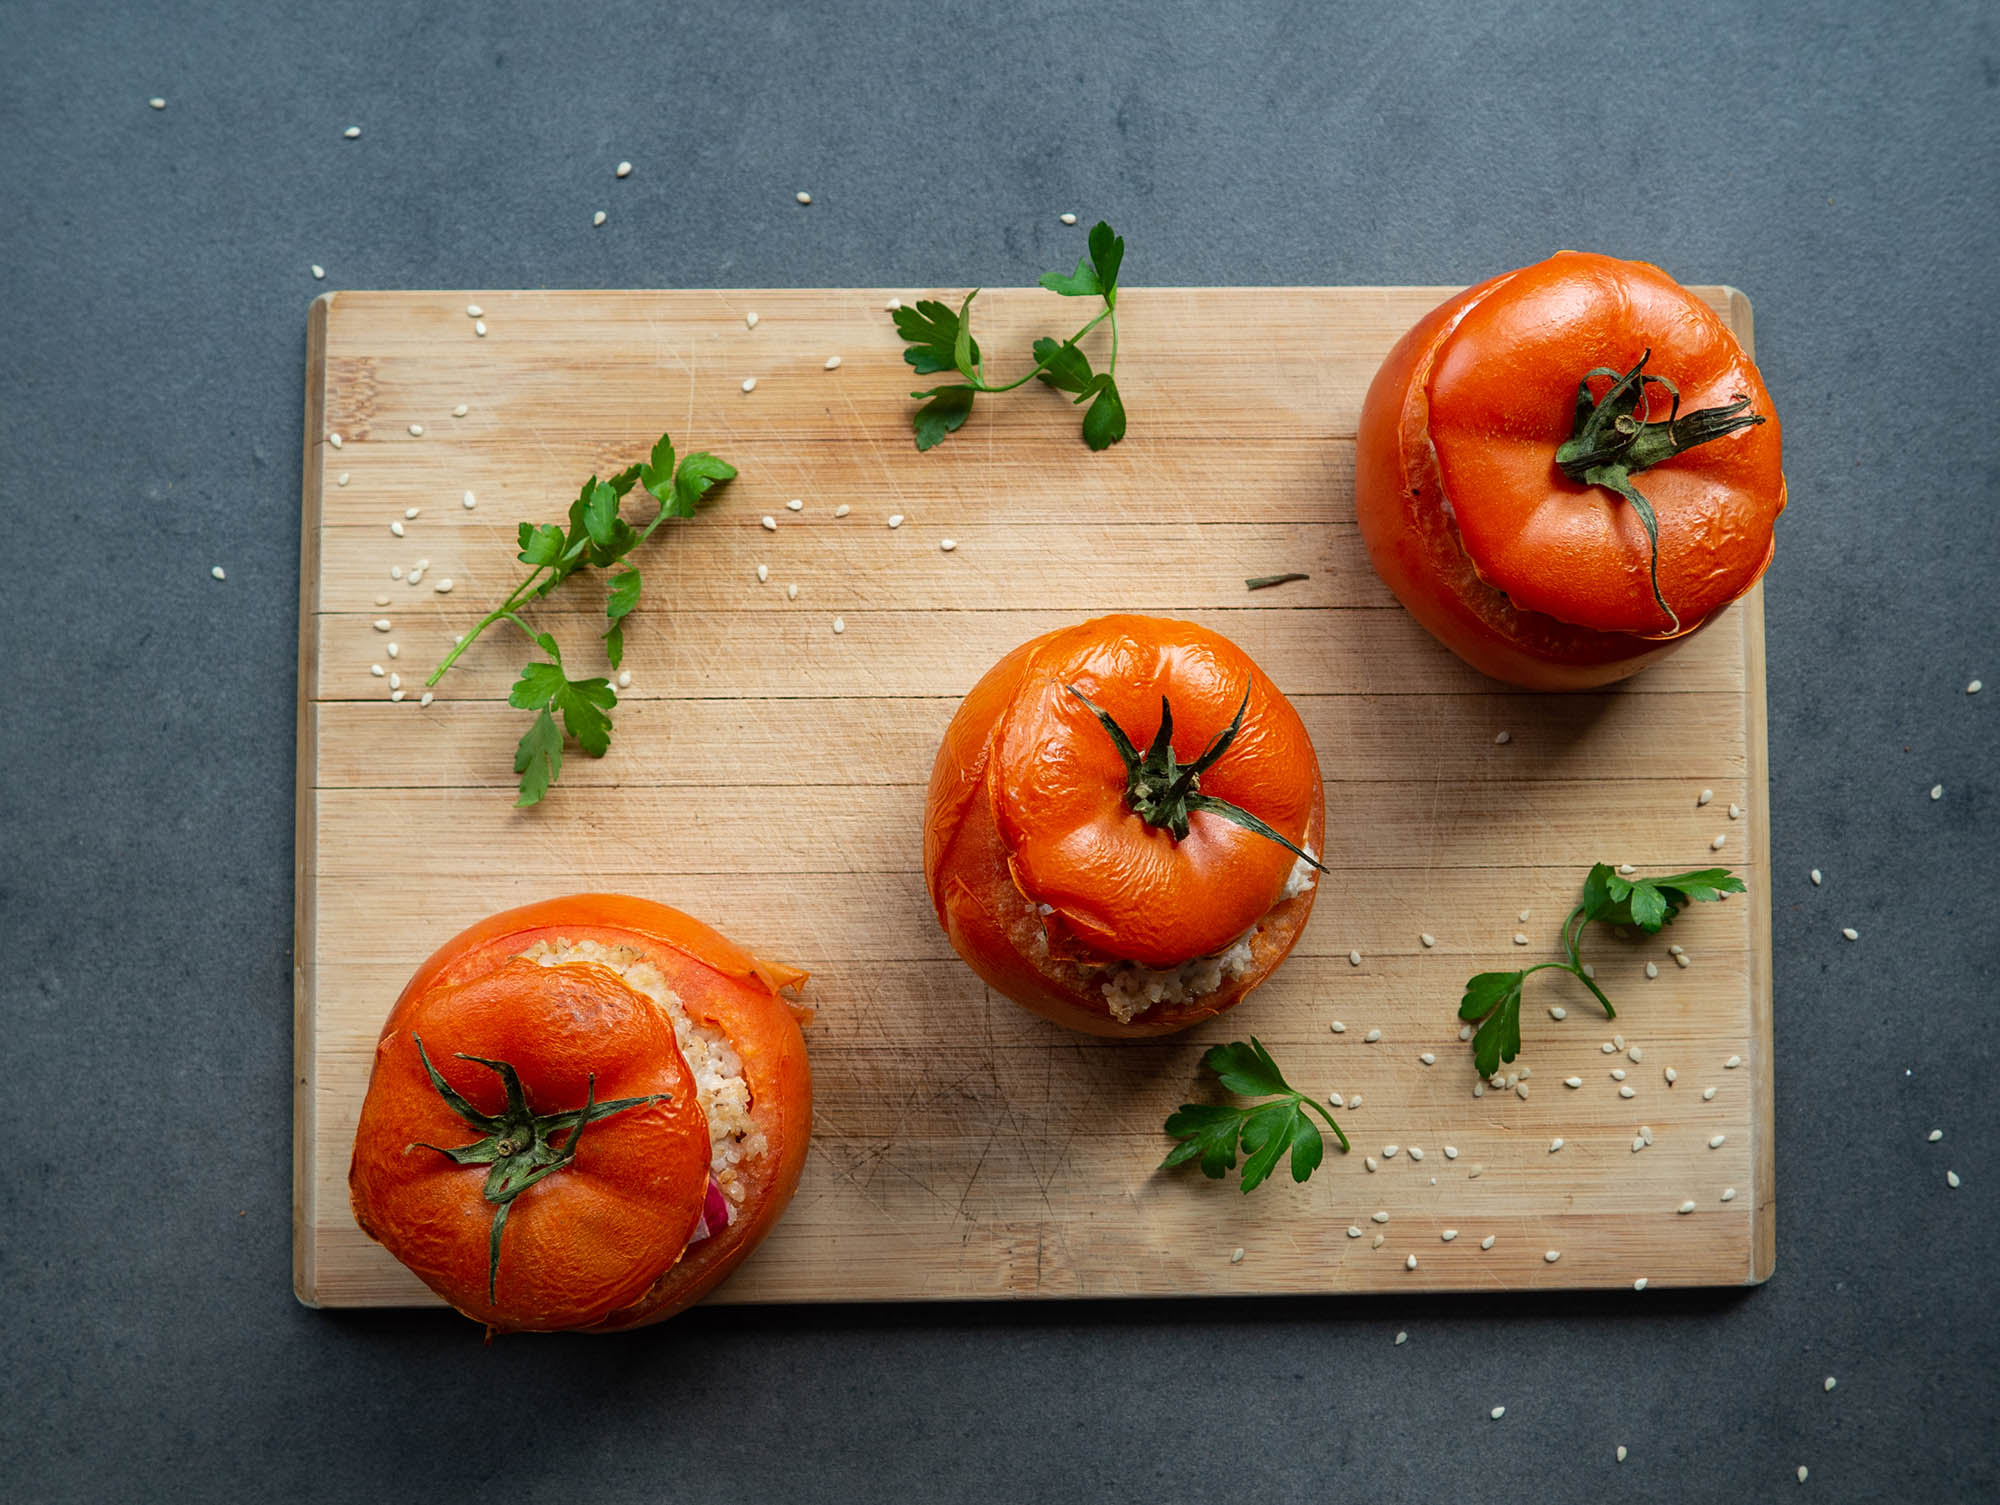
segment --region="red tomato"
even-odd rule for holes
[[[1716,314],[1655,266],[1566,251],[1542,263],[1469,288],[1430,313],[1391,351],[1372,384],[1361,415],[1356,478],[1357,517],[1376,572],[1426,628],[1473,666],[1495,677],[1535,689],[1583,689],[1627,676],[1672,649],[1752,587],[1771,561],[1773,522],[1786,503],[1779,421],[1758,371]],[[1645,524],[1648,507],[1656,519],[1657,556]]]

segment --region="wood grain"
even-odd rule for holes
[[[1536,696],[1480,678],[1425,636],[1372,576],[1352,516],[1353,438],[1362,395],[1388,345],[1449,289],[1131,289],[1120,303],[1129,440],[1091,456],[1053,393],[983,402],[964,432],[922,457],[908,442],[909,377],[877,291],[330,293],[310,313],[301,573],[296,1002],[295,1289],[310,1305],[430,1305],[432,1297],[352,1224],[344,1183],[351,1136],[380,1020],[417,961],[456,930],[490,911],[569,890],[626,890],[682,906],[764,953],[814,969],[815,1141],[801,1193],[778,1232],[712,1300],[794,1301],[1723,1284],[1765,1279],[1775,1259],[1762,604],[1755,591],[1675,657],[1614,691]],[[1296,701],[1318,747],[1328,792],[1328,877],[1294,958],[1234,1015],[1168,1041],[1109,1043],[1068,1035],[994,997],[950,954],[918,872],[923,781],[957,698],[1000,653],[1047,628],[1115,609],[1193,617],[1241,642]],[[513,523],[558,517],[581,478],[638,457],[661,429],[739,464],[743,478],[649,546],[610,755],[569,758],[558,790],[536,811],[511,808],[515,642],[480,643],[420,708],[420,679],[513,578]],[[1454,1010],[1467,974],[1546,958],[1589,861],[1731,864],[1752,888],[1673,927],[1694,964],[1678,968],[1659,940],[1592,935],[1592,956],[1621,1017],[1608,1024],[1564,977],[1531,979],[1524,1019],[1528,1092],[1478,1095]],[[1254,1029],[1301,1086],[1363,1100],[1339,1115],[1355,1143],[1307,1183],[1259,1190],[1155,1172],[1168,1108],[1205,1092],[1200,1052]],[[1069,312],[1038,291],[984,294],[979,332],[997,358]],[[592,662],[602,600],[583,588],[539,613],[575,662]],[[1749,343],[1749,302],[1728,288],[1701,291]],[[1252,595],[1244,577],[1295,569],[1311,580]],[[482,304],[490,335],[475,337],[465,304]]]

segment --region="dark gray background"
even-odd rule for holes
[[[106,4],[0,3],[0,492],[10,556],[0,583],[0,995],[8,1146],[0,1157],[0,1492],[14,1499],[207,1498],[634,1500],[997,1498],[1308,1500],[1497,1494],[1536,1501],[1994,1498],[1995,988],[1996,440],[1996,14],[1993,5],[1016,5]],[[1792,500],[1768,582],[1777,1025],[1779,1268],[1747,1293],[715,1311],[621,1340],[479,1341],[459,1318],[307,1312],[289,1293],[292,790],[303,327],[307,300],[329,287],[1019,284],[1078,254],[1060,209],[1120,227],[1132,283],[1461,283],[1571,245],[1654,259],[1687,282],[1730,281],[1755,299],[1761,364],[1786,422]]]

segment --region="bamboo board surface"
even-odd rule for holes
[[[909,442],[910,379],[879,291],[328,293],[310,309],[301,587],[296,960],[295,1289],[316,1306],[434,1305],[434,1298],[353,1224],[345,1186],[351,1137],[380,1023],[414,966],[458,929],[495,910],[570,891],[621,890],[680,906],[761,954],[811,968],[814,1141],[801,1189],[781,1227],[711,1300],[798,1301],[1735,1284],[1765,1279],[1775,1260],[1762,597],[1755,591],[1670,659],[1608,692],[1545,697],[1485,681],[1432,641],[1371,574],[1352,514],[1353,442],[1362,395],[1387,348],[1447,289],[1129,289],[1119,303],[1129,438],[1092,456],[1060,398],[1037,388],[981,402],[964,431],[925,456]],[[1329,874],[1294,956],[1238,1010],[1175,1038],[1113,1043],[1067,1034],[994,996],[952,954],[923,893],[919,825],[931,758],[961,694],[1008,648],[1051,627],[1117,609],[1194,618],[1240,642],[1296,703],[1315,741],[1327,785]],[[526,718],[504,705],[521,645],[490,633],[419,707],[422,677],[516,578],[514,524],[560,519],[582,478],[638,459],[662,429],[742,470],[694,522],[669,525],[648,545],[610,754],[566,757],[562,781],[539,809],[514,810],[511,753]],[[1599,858],[1655,871],[1727,862],[1751,893],[1693,911],[1655,941],[1592,933],[1586,949],[1621,1016],[1614,1027],[1560,974],[1532,978],[1522,1016],[1530,1092],[1475,1095],[1454,1009],[1468,974],[1550,958],[1585,868]],[[1301,1187],[1156,1173],[1169,1109],[1213,1090],[1197,1063],[1208,1045],[1256,1032],[1300,1088],[1364,1099],[1338,1116],[1354,1142]],[[1051,294],[987,292],[977,322],[995,365],[1071,315]],[[595,662],[603,596],[573,585],[539,611],[573,666]],[[1701,289],[1749,345],[1750,307],[1739,293]],[[1252,595],[1244,577],[1291,570],[1312,579]],[[1644,1061],[1603,1053],[1616,1028]],[[370,664],[404,674],[402,704]],[[390,576],[428,559],[420,585]]]

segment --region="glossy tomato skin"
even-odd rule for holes
[[[1008,654],[972,688],[946,731],[930,782],[924,826],[924,869],[934,908],[956,951],[989,986],[1024,1007],[1070,1029],[1108,1037],[1143,1037],[1174,1032],[1229,1009],[1265,980],[1295,944],[1311,911],[1318,884],[1274,905],[1294,860],[1280,847],[1203,814],[1180,845],[1146,828],[1123,805],[1123,771],[1100,724],[1072,715],[1062,684],[1075,683],[1144,746],[1159,725],[1157,698],[1163,687],[1175,708],[1175,751],[1192,761],[1251,689],[1243,762],[1231,780],[1227,753],[1202,787],[1249,809],[1316,853],[1324,842],[1324,792],[1309,738],[1290,705],[1235,645],[1192,624],[1113,616],[1043,635]],[[1161,1003],[1125,1023],[1115,1018],[1085,966],[1121,957],[1165,967],[1219,950],[1254,923],[1251,967],[1213,992],[1183,1003]]]
[[[1714,312],[1653,266],[1567,252],[1468,289],[1431,311],[1394,347],[1369,388],[1360,423],[1356,477],[1357,517],[1376,572],[1424,627],[1475,668],[1498,679],[1542,691],[1592,688],[1628,676],[1668,653],[1756,583],[1772,557],[1772,524],[1786,502],[1778,416],[1756,370]],[[1632,478],[1659,513],[1661,588],[1682,618],[1677,631],[1651,599],[1645,535],[1632,508],[1602,489],[1569,482],[1553,461],[1573,422],[1576,382],[1594,366],[1628,368],[1650,348],[1649,370],[1681,385],[1683,413],[1745,393],[1766,423],[1686,452]]]
[[[621,895],[584,894],[533,904],[488,917],[445,944],[417,970],[385,1023],[357,1133],[349,1186],[357,1221],[459,1310],[497,1330],[613,1330],[661,1320],[700,1298],[742,1261],[776,1222],[797,1186],[810,1134],[810,1075],[797,1012],[776,991],[805,981],[804,972],[760,961],[699,922],[662,904]],[[628,1110],[590,1125],[576,1160],[515,1198],[504,1233],[495,1303],[486,1302],[487,1238],[494,1208],[483,1199],[484,1166],[457,1167],[434,1151],[406,1149],[417,1139],[454,1147],[478,1136],[445,1106],[424,1073],[411,1037],[418,1033],[441,1075],[483,1112],[502,1105],[498,1076],[455,1057],[460,1050],[514,1063],[538,1113],[583,1106],[585,1074],[598,1072],[598,1100],[668,1091],[672,1103]],[[636,951],[659,968],[691,1017],[724,1031],[741,1059],[767,1152],[739,1166],[747,1190],[729,1227],[681,1255],[700,1215],[708,1177],[709,1137],[670,1020],[609,969],[587,965],[542,967],[519,954],[538,941],[592,941]]]

